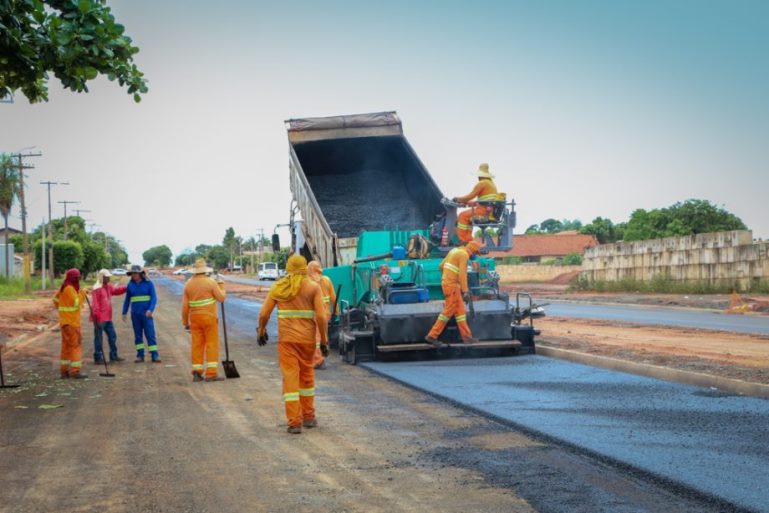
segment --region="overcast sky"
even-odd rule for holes
[[[288,220],[289,201],[287,140],[283,121],[289,118],[397,110],[408,139],[447,197],[467,193],[474,183],[469,173],[488,161],[500,187],[517,201],[519,231],[548,217],[591,220],[598,215],[625,222],[634,209],[664,207],[689,198],[707,199],[737,214],[758,237],[769,237],[769,2],[761,1],[433,1],[296,1],[288,2],[111,0],[114,12],[141,50],[135,60],[149,80],[150,93],[137,105],[117,84],[98,78],[87,95],[64,91],[52,79],[49,103],[31,105],[19,94],[14,104],[0,104],[0,152],[34,146],[44,154],[29,173],[29,224],[41,223],[48,210],[43,180],[69,180],[71,185],[54,188],[54,201],[79,200],[85,216],[125,243],[134,262],[149,247],[166,243],[176,253],[200,243],[220,243],[228,225],[246,238]],[[11,224],[19,227],[18,208]],[[57,202],[53,216],[64,214]]]

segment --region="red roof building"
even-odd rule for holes
[[[594,235],[580,234],[572,231],[552,234],[513,235],[513,250],[506,252],[490,252],[488,256],[499,259],[512,256],[519,257],[525,262],[539,262],[557,260],[571,253],[583,254],[586,249],[600,244]]]

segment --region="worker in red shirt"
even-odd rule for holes
[[[315,349],[316,332],[320,331],[321,349],[326,348],[328,343],[326,311],[320,286],[307,277],[307,263],[305,258],[299,255],[293,255],[287,261],[286,270],[287,274],[272,286],[259,314],[258,342],[261,347],[268,342],[266,327],[273,309],[278,308],[278,348],[279,364],[283,377],[283,394],[289,434],[301,434],[302,427],[312,428],[317,426],[314,404],[315,393],[313,360]]]
[[[486,163],[481,163],[476,174],[478,178],[478,182],[469,194],[452,198],[454,202],[466,204],[472,208],[463,211],[458,215],[457,222],[457,236],[461,242],[466,244],[472,240],[472,219],[474,216],[479,217],[487,217],[491,210],[485,206],[477,204],[477,201],[494,201],[499,199],[497,188],[493,180],[493,176],[489,171],[489,165]]]
[[[438,339],[451,317],[455,317],[462,340],[466,343],[477,342],[473,337],[471,330],[467,322],[464,301],[470,293],[467,278],[467,270],[469,258],[480,253],[480,244],[473,240],[463,247],[453,248],[447,255],[439,266],[442,272],[441,284],[444,296],[444,308],[424,341],[436,347],[442,347]]]
[[[116,341],[117,337],[112,318],[112,296],[123,295],[127,291],[127,286],[116,286],[110,283],[112,274],[106,269],[101,269],[97,274],[97,278],[92,291],[92,310],[90,319],[94,326],[94,364],[102,364],[104,359],[103,350],[103,334],[107,335],[110,351],[109,356],[110,362],[122,362],[124,358],[119,357]]]

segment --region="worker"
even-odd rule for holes
[[[480,252],[480,244],[474,240],[469,242],[466,246],[454,248],[448,253],[439,266],[442,273],[441,284],[444,296],[444,308],[425,339],[430,344],[436,347],[442,347],[438,338],[451,318],[455,317],[463,343],[478,342],[474,339],[466,318],[464,300],[469,301],[471,298],[467,278],[468,261]]]
[[[103,350],[103,334],[107,335],[110,352],[109,356],[110,362],[120,362],[125,360],[118,355],[116,331],[112,319],[112,296],[123,295],[127,291],[127,286],[116,286],[110,283],[112,274],[106,269],[101,269],[97,274],[97,278],[92,290],[92,309],[90,319],[94,326],[94,364],[102,364],[104,359]]]
[[[58,309],[62,343],[60,361],[60,375],[62,379],[70,378],[79,379],[84,379],[88,376],[81,372],[82,360],[81,310],[86,298],[86,290],[80,288],[80,270],[72,268],[66,272],[65,278],[53,300]]]
[[[492,210],[488,207],[477,204],[477,201],[491,201],[499,199],[497,189],[487,163],[481,163],[476,174],[478,178],[478,182],[470,193],[464,196],[454,197],[453,202],[466,204],[472,208],[463,211],[458,215],[457,222],[457,236],[461,242],[465,244],[471,241],[473,237],[472,232],[472,219],[474,216],[479,217],[485,217],[489,215]]]
[[[329,277],[322,274],[323,269],[318,261],[314,260],[308,263],[308,276],[320,286],[323,300],[326,310],[326,316],[329,321],[336,315],[336,295],[333,283]],[[320,331],[316,331],[316,346],[314,358],[314,369],[325,369],[326,364],[325,359],[320,343]]]
[[[185,328],[190,331],[192,340],[191,355],[193,381],[219,381],[225,379],[218,376],[219,344],[217,306],[217,302],[225,302],[225,292],[222,279],[216,281],[209,276],[212,271],[203,258],[198,258],[191,269],[193,275],[185,285],[182,296],[182,322]]]
[[[258,337],[258,345],[263,346],[269,341],[266,329],[272,310],[277,306],[278,310],[278,345],[279,364],[283,377],[283,394],[289,434],[301,434],[302,427],[311,428],[318,426],[314,405],[314,373],[313,362],[316,332],[320,331],[321,349],[325,354],[328,350],[326,308],[323,302],[321,287],[307,276],[307,263],[304,257],[293,254],[287,261],[286,270],[287,274],[272,286],[259,314]]]
[[[128,284],[126,295],[122,310],[122,316],[124,323],[127,319],[127,314],[130,306],[132,327],[134,331],[136,355],[135,363],[145,362],[145,336],[147,341],[146,346],[151,355],[152,363],[161,363],[155,333],[153,315],[157,302],[157,298],[154,284],[146,276],[146,272],[140,265],[133,265],[128,273],[131,280]]]

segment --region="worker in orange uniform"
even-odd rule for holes
[[[217,306],[217,302],[224,302],[226,295],[222,281],[215,281],[206,275],[212,272],[211,268],[207,267],[204,259],[198,258],[192,268],[193,275],[185,285],[182,297],[182,324],[191,331],[192,344],[191,353],[193,381],[220,381],[224,379],[218,376],[219,344]]]
[[[491,211],[487,206],[477,205],[477,201],[491,201],[499,199],[497,188],[493,180],[493,176],[489,171],[489,165],[486,163],[481,163],[476,174],[478,178],[478,182],[470,193],[464,196],[454,197],[454,202],[466,204],[472,208],[462,211],[458,216],[457,221],[457,236],[461,242],[466,244],[472,240],[472,219],[474,216],[481,217],[487,217]]]
[[[80,288],[80,270],[72,268],[66,272],[65,279],[60,288],[52,300],[58,309],[62,343],[60,361],[60,372],[61,378],[86,379],[87,375],[81,372],[82,358],[81,311],[87,295],[86,290]]]
[[[308,263],[308,276],[320,286],[323,300],[326,310],[326,316],[329,321],[334,318],[337,312],[331,310],[336,307],[336,295],[333,283],[329,277],[322,274],[323,269],[319,262],[314,260]],[[316,346],[314,358],[314,369],[325,369],[325,356],[321,349],[319,329],[316,334]]]
[[[272,311],[277,305],[278,311],[278,347],[279,363],[283,377],[283,393],[289,433],[300,434],[303,427],[312,428],[317,426],[314,405],[314,371],[313,364],[316,334],[319,330],[322,350],[327,351],[327,324],[326,311],[320,286],[307,276],[307,263],[305,258],[299,255],[293,255],[287,260],[286,270],[287,274],[272,286],[259,314],[258,339],[259,346],[264,346],[268,340],[266,329]]]
[[[467,277],[467,268],[469,259],[480,252],[480,244],[473,240],[463,247],[458,247],[451,250],[444,259],[439,266],[442,272],[441,284],[444,296],[444,308],[425,339],[430,344],[436,347],[442,347],[438,338],[453,315],[456,321],[463,343],[478,342],[474,339],[467,321],[464,300],[469,298],[469,291]]]

